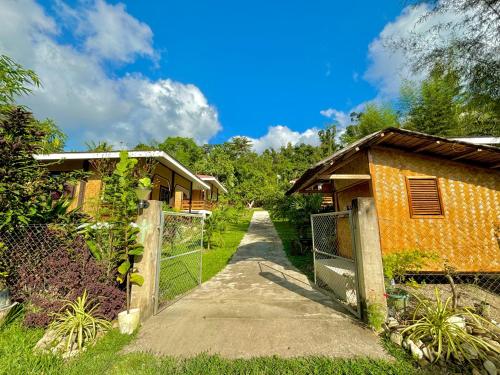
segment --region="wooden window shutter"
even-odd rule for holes
[[[410,212],[411,217],[442,216],[443,213],[438,183],[437,178],[431,177],[415,178],[409,177],[407,180],[407,184],[409,200]]]

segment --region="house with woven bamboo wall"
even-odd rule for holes
[[[436,253],[459,273],[500,273],[500,148],[433,136],[398,128],[388,128],[365,137],[319,162],[304,173],[286,194],[300,193],[305,194],[320,191],[325,184],[329,186],[328,193],[333,201],[333,210],[338,211],[348,210],[353,199],[359,197],[373,197],[377,213],[382,254],[411,250]],[[341,256],[352,257],[352,244],[347,230],[337,228]],[[425,267],[424,272],[436,272],[442,269],[442,265],[436,264]]]
[[[198,195],[202,191],[209,196],[210,186],[178,161],[163,151],[128,151],[129,157],[137,159],[139,168],[148,169],[147,174],[152,176],[153,188],[149,199],[162,201],[172,208],[179,210],[183,210],[183,202],[192,202],[195,191]],[[67,152],[63,153],[41,154],[33,156],[47,167],[52,174],[80,170],[88,172],[88,178],[75,184],[69,193],[71,200],[70,208],[81,207],[84,212],[91,214],[96,210],[103,185],[102,180],[103,175],[110,174],[119,158],[119,152]],[[186,210],[191,211],[189,203]]]

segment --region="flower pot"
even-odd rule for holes
[[[4,308],[10,305],[10,296],[9,289],[7,288],[0,290],[0,309],[3,308]]]
[[[128,310],[123,311],[118,314],[118,319],[119,329],[122,334],[132,334],[136,330],[139,325],[140,321],[140,308],[134,308],[127,311]]]
[[[401,289],[395,289],[388,291],[387,295],[388,297],[388,303],[397,311],[405,310],[410,296],[407,292]]]

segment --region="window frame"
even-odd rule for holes
[[[406,187],[407,193],[410,218],[419,219],[430,219],[435,218],[440,219],[445,217],[444,211],[444,207],[443,202],[439,180],[436,176],[406,176],[405,180],[406,182]],[[411,191],[410,180],[423,180],[421,179],[429,180],[431,179],[436,181],[436,187],[438,198],[441,214],[424,215],[420,214],[414,214],[413,209],[412,196]]]

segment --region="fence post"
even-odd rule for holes
[[[160,229],[162,206],[162,202],[158,201],[150,200],[148,209],[142,209],[142,213],[138,216],[137,223],[140,229],[139,237],[139,241],[144,247],[144,254],[135,258],[134,265],[138,271],[144,278],[144,282],[142,286],[133,285],[131,293],[131,306],[141,308],[141,320],[143,321],[153,315],[154,310],[156,282],[155,280],[157,271],[158,255],[158,251],[160,244]]]
[[[367,312],[368,306],[375,304],[380,305],[381,312],[386,315],[387,310],[381,249],[377,214],[373,198],[357,198],[352,200],[352,218],[354,247],[358,282],[358,290],[360,298],[362,318],[366,321],[368,317]]]

